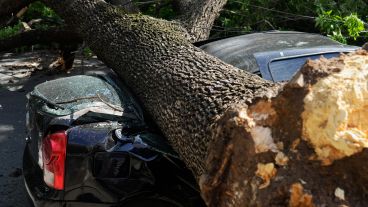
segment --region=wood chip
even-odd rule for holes
[[[338,188],[335,189],[334,195],[341,200],[345,200],[345,194],[344,190],[338,187]]]
[[[259,186],[259,189],[262,189],[268,187],[270,183],[270,180],[275,176],[277,172],[277,168],[276,170],[274,163],[268,163],[264,164],[262,163],[258,163],[257,168],[256,175],[261,178],[263,179],[264,183]]]
[[[289,158],[282,152],[278,152],[275,158],[275,161],[277,165],[282,166],[286,166],[288,164]]]

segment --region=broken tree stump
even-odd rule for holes
[[[206,164],[206,174],[202,175],[200,183],[203,195],[209,206],[314,206],[368,206],[368,167],[366,163],[368,155],[368,51],[361,50],[356,52],[331,59],[309,60],[295,77],[285,85],[278,95],[270,99],[260,99],[249,105],[237,105],[228,110],[223,117],[219,120],[214,128],[213,141],[209,148],[209,153]]]

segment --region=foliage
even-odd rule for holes
[[[221,36],[228,36],[250,32],[273,30],[293,30],[316,33],[320,33],[329,36],[333,39],[343,43],[347,43],[361,45],[368,40],[367,24],[364,22],[368,21],[368,3],[364,0],[264,0],[228,0],[228,2],[215,23],[211,33],[211,38],[215,38]],[[62,19],[54,12],[39,1],[31,4],[21,21],[27,22],[33,19],[44,19],[41,23],[33,25],[32,28],[39,29],[48,29],[49,27],[59,25],[63,23]],[[173,7],[173,0],[132,0],[140,9],[142,13],[156,17],[171,20],[177,18],[178,14]],[[17,33],[21,27],[20,23],[10,27],[4,28],[0,30],[0,38],[6,38]]]
[[[333,15],[331,10],[327,11],[323,11],[316,20],[316,26],[324,32],[333,39],[343,43],[347,43],[347,37],[352,37],[355,41],[361,34],[365,29],[364,22],[355,14],[350,14],[349,16],[343,17],[337,15]]]
[[[62,20],[61,19],[53,10],[46,6],[42,3],[39,1],[37,1],[30,4],[26,12],[22,18],[23,21],[29,21],[33,19],[46,18],[58,20]]]
[[[216,23],[217,26],[227,33],[240,30],[244,32],[253,31],[278,30],[294,30],[308,32],[321,33],[327,35],[336,40],[344,43],[348,43],[362,44],[357,41],[367,41],[363,38],[367,38],[365,25],[364,21],[367,21],[368,11],[368,4],[363,0],[311,0],[307,1],[303,0],[228,0],[227,4]]]
[[[82,52],[83,56],[89,58],[93,56],[93,51],[88,47],[84,47]]]
[[[59,16],[51,9],[39,1],[30,4],[25,14],[21,17],[21,21],[28,22],[35,19],[41,19],[42,21],[33,25],[32,26],[33,29],[43,30],[47,30],[51,27],[56,26],[63,24],[63,21],[60,16]]]
[[[364,22],[356,15],[358,14],[352,14],[350,15],[345,17],[344,20],[344,25],[347,29],[349,36],[353,37],[355,39],[360,36],[360,33],[364,31],[365,27]]]
[[[62,21],[62,20],[54,11],[47,7],[42,3],[38,1],[35,2],[30,4],[26,12],[15,25],[5,27],[0,29],[0,39],[5,39],[15,35],[21,31],[23,27],[21,22],[27,22],[34,19],[40,19],[45,20],[40,23],[36,24],[32,27],[33,29],[46,30],[50,28],[52,26],[60,25]]]
[[[60,17],[51,9],[47,7],[42,3],[38,1],[35,2],[30,4],[26,12],[21,18],[18,22],[17,24],[0,29],[0,39],[3,39],[8,38],[18,33],[22,28],[22,23],[20,22],[27,22],[34,19],[41,19],[46,20],[39,24],[35,24],[33,28],[36,29],[46,30],[47,29],[51,26],[57,25],[61,23],[62,21]]]
[[[19,21],[16,25],[12,26],[9,26],[4,28],[0,30],[0,40],[2,39],[6,39],[10,37],[15,35],[16,34],[20,31],[22,27],[22,23]]]
[[[147,15],[148,15],[159,18],[170,20],[174,19],[177,15],[174,10],[173,7],[172,0],[162,0],[152,1],[152,3],[149,2],[151,1],[146,2],[141,0],[133,0],[134,3],[138,6],[139,6],[141,12]]]
[[[278,30],[293,30],[316,33],[327,35],[336,40],[343,43],[348,43],[363,44],[358,41],[366,41],[367,35],[364,21],[367,21],[368,11],[368,3],[364,0],[268,0],[228,0],[227,4],[216,21],[211,33],[211,37],[214,38],[221,36],[227,36],[259,31]],[[142,12],[149,15],[166,19],[175,19],[177,16],[170,3],[174,0],[158,0],[154,1],[138,0],[133,1],[139,6]]]

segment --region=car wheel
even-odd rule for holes
[[[159,197],[161,198],[137,198],[123,203],[120,207],[153,207],[151,206],[158,207],[183,207],[183,206],[176,202],[169,199],[170,198],[163,197]]]

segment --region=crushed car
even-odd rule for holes
[[[28,94],[27,117],[27,135],[23,161],[23,168],[25,185],[32,201],[35,206],[59,207],[64,206],[109,206],[136,207],[143,206],[178,207],[205,206],[195,179],[177,154],[171,147],[154,123],[141,107],[139,103],[126,85],[112,71],[107,73],[95,73],[62,78],[39,84]],[[294,32],[264,32],[233,37],[215,41],[195,43],[198,47],[222,60],[239,68],[258,75],[265,79],[276,82],[289,80],[308,59],[318,58],[322,55],[327,58],[335,57],[341,53],[354,51],[357,47],[340,44],[322,35]]]

